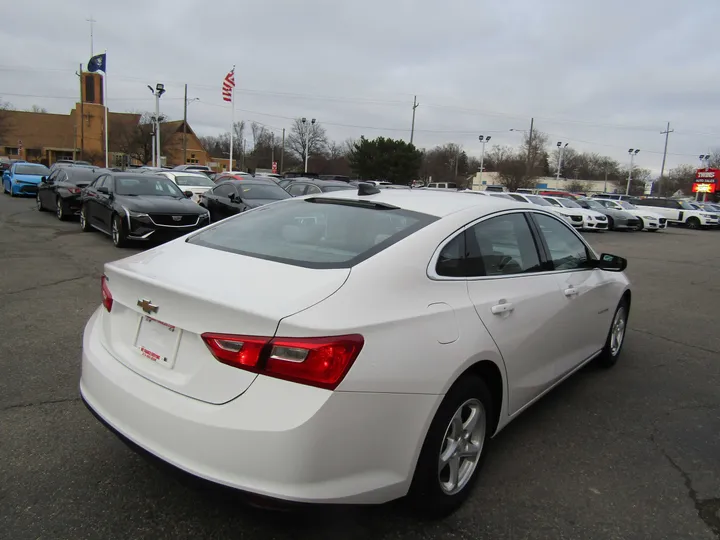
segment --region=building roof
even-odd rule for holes
[[[22,141],[22,146],[27,149],[54,148],[72,149],[74,145],[74,121],[70,115],[66,115],[20,111],[3,111],[3,117],[4,129],[0,136],[3,145],[13,147],[20,146],[18,141]]]

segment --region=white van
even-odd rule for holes
[[[442,189],[446,189],[457,190],[457,185],[456,183],[448,182],[444,182],[440,183],[431,183],[426,186],[429,188]]]

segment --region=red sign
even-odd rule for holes
[[[277,174],[278,165],[276,161],[273,161],[272,164],[272,172],[273,174]]]
[[[720,180],[720,169],[706,168],[702,169],[698,169],[696,172],[696,183],[718,183]]]
[[[697,182],[693,183],[692,192],[695,193],[712,193],[716,192],[716,184],[713,180],[712,182]]]

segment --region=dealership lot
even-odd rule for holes
[[[459,512],[443,522],[426,523],[409,516],[394,504],[376,508],[322,508],[281,513],[258,510],[227,490],[200,485],[153,467],[122,445],[90,415],[78,398],[79,361],[82,327],[100,301],[99,279],[103,263],[138,251],[115,249],[108,238],[97,233],[82,233],[77,222],[61,222],[34,209],[34,200],[0,197],[0,529],[13,538],[495,538],[720,538],[720,336],[718,312],[720,308],[720,231],[692,231],[674,228],[658,233],[606,233],[587,236],[598,251],[627,256],[634,294],[629,333],[621,363],[610,372],[587,368],[537,404],[497,437],[475,492]]]

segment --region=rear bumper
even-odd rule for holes
[[[87,324],[83,341],[81,391],[84,401],[107,426],[139,447],[164,461],[197,477],[255,494],[289,501],[323,503],[380,503],[404,496],[409,487],[418,453],[432,416],[442,396],[406,394],[386,394],[351,392],[333,392],[260,376],[242,396],[221,405],[215,405],[189,398],[155,384],[125,367],[107,352],[98,339],[97,311]]]

